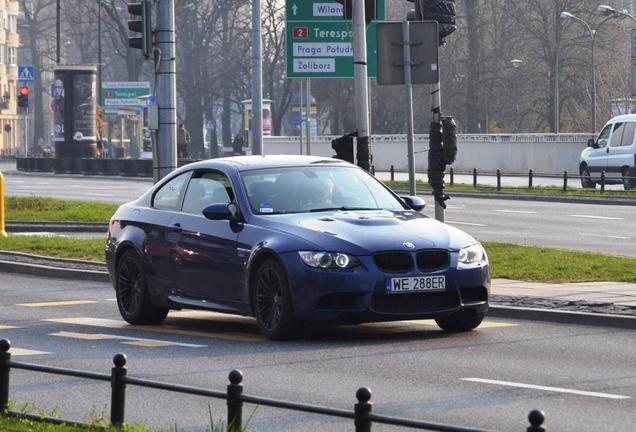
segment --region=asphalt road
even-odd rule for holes
[[[545,246],[625,256],[636,256],[636,249],[633,245],[636,234],[636,220],[633,206],[616,206],[518,201],[514,200],[453,197],[448,203],[446,222],[465,231],[479,240],[501,241],[527,245]],[[147,179],[131,179],[112,177],[96,178],[80,176],[58,176],[50,174],[14,174],[9,171],[6,176],[6,192],[8,196],[28,195],[122,203],[136,199],[153,184]],[[423,212],[433,217],[434,211],[432,197],[426,197],[429,206]],[[11,167],[6,163],[0,165],[0,169]]]
[[[548,430],[565,431],[632,430],[636,415],[636,378],[633,367],[636,350],[633,331],[524,321],[487,319],[478,331],[453,336],[442,332],[432,323],[420,321],[318,329],[304,340],[272,343],[261,338],[252,319],[188,312],[173,312],[163,327],[137,328],[125,325],[118,315],[111,286],[107,284],[53,280],[1,274],[0,337],[12,339],[14,360],[109,373],[114,353],[123,352],[128,356],[129,375],[174,383],[224,390],[230,369],[242,369],[246,394],[351,409],[357,388],[367,385],[373,390],[374,411],[378,413],[501,431],[522,431],[527,427],[526,416],[531,409],[540,408],[546,412]],[[11,398],[20,404],[28,401],[47,409],[59,408],[60,416],[82,421],[93,415],[109,416],[110,384],[14,370],[11,375]],[[211,414],[216,422],[225,419],[225,402],[128,387],[126,421],[140,421],[166,430],[175,426],[181,431],[205,430]],[[252,431],[334,431],[353,430],[353,423],[337,419],[247,405],[244,412]],[[405,430],[375,426],[379,430]]]

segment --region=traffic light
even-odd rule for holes
[[[18,107],[23,108],[28,108],[29,100],[29,95],[30,91],[28,87],[24,86],[19,89],[19,90],[17,102],[18,102]]]
[[[451,34],[457,29],[456,22],[456,13],[454,0],[406,0],[415,4],[415,9],[410,12],[407,16],[407,20],[420,21],[437,21],[439,25],[439,41],[440,45],[444,45],[444,38]]]
[[[372,20],[377,19],[377,0],[365,0],[365,20],[368,25]],[[353,11],[353,2],[356,0],[335,0],[339,3],[343,5],[343,15],[345,19],[350,20],[352,19]]]
[[[142,34],[139,36],[128,37],[129,46],[136,49],[142,49],[144,57],[149,58],[152,54],[152,29],[151,6],[151,0],[143,0],[140,2],[132,3],[128,3],[128,11],[132,18],[128,22],[128,27],[130,31]]]
[[[348,162],[354,164],[353,139],[354,134],[348,134],[336,139],[332,140],[332,147],[336,152],[335,158],[347,161]]]

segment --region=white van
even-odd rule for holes
[[[626,190],[636,187],[636,145],[635,141],[636,123],[636,114],[616,116],[608,121],[596,140],[592,139],[588,140],[588,147],[583,150],[580,157],[580,171],[582,188],[594,188],[601,178],[601,173],[605,171],[606,184],[623,184]]]

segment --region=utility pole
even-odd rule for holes
[[[174,0],[157,0],[157,15],[156,38],[159,55],[159,66],[156,78],[157,86],[157,102],[159,110],[159,126],[157,150],[157,165],[153,167],[153,176],[156,181],[164,177],[176,168],[177,163],[176,96],[176,60],[175,37],[175,15]]]
[[[252,130],[252,154],[257,155],[263,155],[263,141],[262,100],[263,96],[262,87],[262,35],[261,12],[261,0],[252,0],[252,120],[251,124]]]
[[[61,9],[60,0],[56,0],[56,63],[60,65],[61,59],[61,23],[60,19]]]
[[[353,14],[352,18],[354,46],[354,86],[356,117],[357,135],[357,150],[356,155],[358,166],[367,171],[370,171],[369,121],[369,93],[368,89],[366,25],[365,0],[353,0]]]
[[[102,27],[101,18],[102,4],[102,0],[98,0],[98,96],[99,106],[101,107],[103,106],[102,93],[102,40]]]
[[[309,78],[307,79],[306,94],[306,132],[307,142],[306,140],[307,155],[311,155],[311,108],[312,104],[311,97],[311,79]]]

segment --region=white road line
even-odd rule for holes
[[[450,221],[446,221],[447,225],[448,224],[465,225],[470,226],[482,227],[486,227],[487,225],[475,223],[462,222]]]
[[[495,380],[476,378],[463,378],[460,380],[466,381],[505,386],[538,390],[587,396],[610,399],[630,399],[631,397],[627,396],[603,393],[585,391],[556,387],[552,387],[528,384]]]
[[[609,235],[608,236],[604,236],[604,237],[613,239],[628,240],[631,238],[629,237],[619,236],[615,236]]]
[[[106,197],[111,197],[111,194],[98,193],[94,193],[86,192],[85,195],[89,196]]]
[[[91,338],[108,340],[106,339],[116,340],[149,342],[153,343],[192,348],[204,348],[208,345],[183,343],[164,340],[144,338],[130,337],[108,334],[88,334],[68,332],[59,332],[50,334],[54,336],[83,339],[83,338],[91,340]]]
[[[587,218],[591,219],[610,220],[623,220],[623,218],[609,217],[602,216],[582,215],[570,215],[570,217]]]
[[[494,211],[504,213],[523,214],[537,214],[537,212],[532,211],[528,211],[510,210],[496,210]]]
[[[447,209],[465,209],[465,206],[457,206],[447,205]]]

